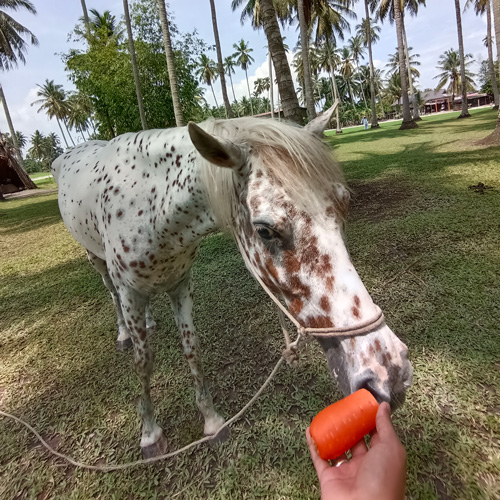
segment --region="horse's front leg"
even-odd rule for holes
[[[214,410],[212,397],[209,390],[203,371],[200,355],[199,345],[192,317],[192,312],[193,302],[191,273],[177,286],[173,292],[169,293],[172,307],[177,325],[181,335],[183,349],[195,382],[196,392],[196,402],[205,420],[204,429],[204,435],[214,435],[224,423],[224,419]],[[227,432],[224,436],[218,436],[219,439],[227,436]]]
[[[141,384],[141,396],[138,409],[142,422],[141,448],[144,457],[147,458],[163,454],[166,449],[166,442],[162,430],[157,424],[154,417],[154,410],[150,395],[150,379],[153,369],[153,355],[148,338],[146,320],[146,308],[148,304],[148,298],[129,288],[116,286],[120,298],[124,318],[132,339],[133,344],[135,369]]]

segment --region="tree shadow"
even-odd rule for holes
[[[34,199],[17,200],[0,205],[0,229],[5,235],[12,234],[17,234],[39,229],[48,226],[58,223],[61,219],[57,199],[43,199],[41,196]],[[15,203],[15,207],[11,205]]]

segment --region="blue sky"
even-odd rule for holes
[[[12,14],[14,18],[33,31],[40,41],[39,47],[30,47],[25,66],[2,74],[0,78],[11,112],[15,128],[30,136],[37,128],[44,133],[53,132],[59,133],[56,122],[50,121],[31,104],[36,98],[37,84],[43,83],[47,78],[61,84],[68,89],[72,88],[66,77],[60,55],[76,44],[68,42],[68,36],[82,13],[80,0],[33,0],[39,14],[35,16],[20,12]],[[454,4],[454,0],[427,0],[427,7],[421,9],[417,18],[407,17],[406,22],[409,45],[419,54],[421,78],[418,83],[419,88],[433,88],[437,82],[432,78],[438,73],[435,67],[440,54],[451,48],[458,49]],[[255,63],[249,68],[250,86],[255,78],[268,76],[268,70],[265,46],[267,42],[263,29],[255,32],[249,24],[240,25],[240,12],[231,12],[231,0],[215,0],[223,57],[233,52],[232,44],[243,38],[254,50]],[[213,45],[213,35],[209,0],[170,0],[169,8],[180,31],[187,32],[196,28],[203,39]],[[487,58],[487,52],[482,42],[486,31],[486,19],[478,18],[470,8],[462,17],[465,51],[472,54],[476,61]],[[394,53],[397,45],[395,27],[387,23],[382,26],[381,39],[373,48],[376,67],[384,69],[388,54]],[[109,10],[119,18],[123,11],[123,0],[87,0],[87,7],[101,11]],[[237,99],[247,93],[245,77],[243,70],[238,70],[233,77]],[[285,30],[286,42],[293,49],[297,40],[297,30],[294,26]],[[364,14],[363,1],[360,0],[355,8],[357,20],[352,21],[352,33]],[[0,131],[8,131],[3,109],[0,113]],[[219,83],[215,82],[216,98],[222,103]],[[206,91],[205,96],[209,102],[214,102],[210,92]],[[211,57],[216,58],[215,53],[210,53]],[[462,8],[466,0],[461,0]]]

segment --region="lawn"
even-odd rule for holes
[[[354,195],[346,233],[352,260],[375,301],[383,308],[389,324],[407,344],[416,373],[405,405],[393,419],[408,453],[408,499],[500,499],[500,223],[500,148],[474,146],[474,142],[494,128],[496,112],[479,109],[467,120],[455,120],[457,113],[423,118],[418,130],[399,132],[397,123],[386,123],[377,131],[352,129],[328,139],[342,164]],[[136,412],[138,384],[132,368],[130,353],[116,353],[113,305],[98,275],[87,264],[83,250],[68,234],[60,219],[55,194],[0,204],[0,407],[29,421],[58,450],[90,463],[118,463],[139,458],[139,424]],[[340,396],[331,381],[319,345],[307,344],[297,367],[283,367],[268,390],[233,429],[228,442],[212,447],[205,446],[163,463],[110,474],[82,471],[51,457],[25,429],[0,417],[0,499],[174,498],[179,499],[319,499],[317,481],[306,447],[304,431],[314,414]],[[276,312],[266,295],[250,277],[233,243],[221,234],[205,239],[195,266],[195,318],[216,406],[225,417],[233,416],[256,391],[280,356],[282,340]],[[151,387],[157,413],[172,450],[202,436],[202,421],[194,402],[194,391],[166,297],[158,295],[152,305],[158,325],[152,339],[157,361]],[[481,194],[468,187],[480,182],[494,188]]]

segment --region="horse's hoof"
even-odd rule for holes
[[[230,435],[230,431],[229,427],[224,427],[218,434],[214,434],[212,438],[208,441],[210,446],[214,446],[221,443],[225,442],[229,439]]]
[[[120,351],[125,351],[131,349],[133,346],[133,342],[131,338],[130,337],[123,340],[117,340],[116,344],[117,346],[117,350]]]
[[[160,456],[166,453],[167,449],[167,441],[165,437],[161,434],[160,438],[154,443],[145,447],[141,447],[143,459],[147,459],[155,457]]]

